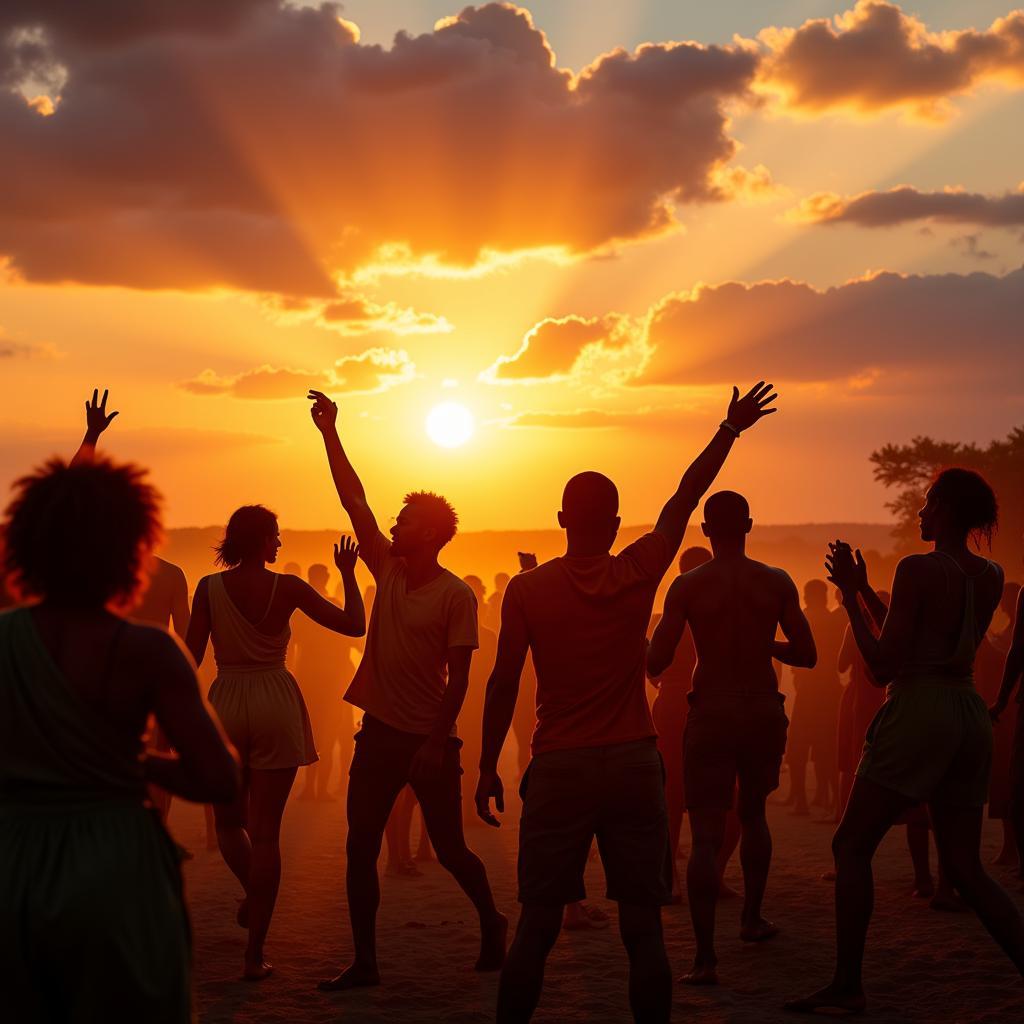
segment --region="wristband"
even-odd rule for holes
[[[728,430],[737,438],[740,436],[740,430],[726,419],[721,422],[719,426]]]

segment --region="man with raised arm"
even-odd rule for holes
[[[703,533],[711,540],[712,560],[675,580],[667,595],[665,613],[651,641],[647,672],[657,676],[670,664],[687,623],[691,628],[697,655],[684,740],[684,786],[692,838],[687,874],[688,900],[697,943],[694,966],[681,980],[688,984],[716,984],[715,912],[719,886],[718,854],[737,783],[741,838],[740,855],[745,887],[740,936],[743,941],[756,942],[772,938],[779,930],[760,915],[772,850],[765,810],[767,796],[777,788],[788,726],[772,660],[803,668],[812,668],[817,660],[814,640],[794,583],[784,571],[747,558],[744,543],[752,525],[745,497],[723,490],[705,502]],[[775,640],[780,625],[786,640]]]
[[[529,1021],[540,998],[545,962],[560,930],[564,905],[585,899],[584,868],[595,835],[607,879],[607,897],[618,902],[620,932],[630,962],[629,999],[636,1021],[667,1022],[671,1004],[671,976],[663,939],[660,908],[671,899],[671,860],[663,774],[645,691],[646,635],[658,584],[676,556],[690,515],[721,468],[739,433],[770,413],[775,396],[762,381],[741,399],[735,387],[728,413],[709,445],[689,467],[652,530],[614,556],[609,553],[620,525],[617,490],[610,479],[594,471],[578,474],[566,484],[558,519],[567,536],[567,553],[512,579],[505,593],[496,665],[487,691],[477,810],[484,821],[497,826],[489,801],[503,811],[503,788],[496,765],[513,716],[522,668],[531,651],[537,675],[537,723],[532,742],[533,759],[520,787],[523,798],[518,867],[520,919],[499,985],[497,1018],[500,1024]]]
[[[310,391],[312,420],[322,434],[337,493],[356,533],[362,556],[378,586],[362,660],[344,699],[364,711],[351,768],[347,801],[348,830],[346,883],[354,947],[354,962],[337,976],[318,985],[325,992],[379,984],[375,924],[380,897],[377,864],[386,823],[397,796],[410,783],[420,803],[427,831],[442,866],[449,870],[475,906],[480,918],[481,944],[476,970],[499,970],[504,960],[507,921],[496,909],[483,864],[466,846],[461,812],[459,743],[454,726],[467,692],[472,653],[478,647],[477,602],[469,586],[438,563],[439,552],[456,533],[457,516],[446,499],[428,492],[409,493],[387,540],[379,529],[362,484],[343,449],[336,427],[337,405],[321,392]]]

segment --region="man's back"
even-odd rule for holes
[[[673,554],[663,536],[651,532],[626,548],[617,556],[559,557],[514,578],[507,589],[502,618],[520,616],[528,636],[536,670],[538,724],[533,743],[534,754],[545,750],[607,745],[655,735],[645,694],[644,658],[647,628],[657,587]]]
[[[788,595],[796,591],[784,570],[741,556],[727,559],[716,558],[681,577],[679,581],[697,653],[697,665],[694,673],[693,690],[736,694],[777,692],[778,683],[772,660],[772,646],[782,619]]]

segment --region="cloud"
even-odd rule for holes
[[[847,198],[829,192],[817,193],[803,200],[789,215],[789,219],[818,224],[853,224],[870,228],[894,226],[916,221],[927,221],[997,227],[1024,226],[1024,188],[997,196],[993,196],[951,188],[940,191],[922,192],[908,185],[901,185],[886,191],[869,191]]]
[[[779,95],[787,109],[812,114],[838,110],[870,114],[898,108],[922,117],[935,118],[947,113],[947,98],[970,92],[983,85],[997,83],[1018,87],[1024,84],[1024,11],[1015,10],[982,31],[971,28],[960,31],[932,32],[917,17],[904,13],[899,6],[879,0],[859,0],[852,9],[833,18],[811,19],[798,28],[767,28],[757,36],[767,50],[759,75],[761,88]]]
[[[558,69],[546,38],[525,10],[501,3],[466,9],[422,35],[397,34],[391,48],[361,44],[356,29],[329,3],[314,9],[261,0],[221,3],[109,0],[87,5],[13,0],[0,17],[0,113],[0,250],[25,280],[186,289],[228,288],[330,298],[343,278],[395,252],[418,264],[469,269],[497,254],[547,251],[571,258],[673,229],[675,204],[723,199],[713,178],[735,153],[724,105],[748,96],[759,58],[752,45],[651,44],[601,55],[577,75]],[[27,102],[38,88],[45,99]]]
[[[327,304],[320,309],[318,319],[322,326],[328,327],[348,336],[355,336],[378,331],[384,331],[399,335],[445,333],[453,331],[453,326],[445,317],[400,306],[393,302],[379,304],[359,295],[352,295]]]
[[[378,393],[412,380],[415,376],[415,367],[405,352],[373,347],[358,355],[344,357],[336,361],[330,369],[322,371],[275,367],[267,364],[232,376],[221,376],[211,369],[205,369],[194,378],[178,383],[180,388],[198,395],[230,395],[236,398],[262,400],[275,400],[302,397],[310,388],[333,394],[346,393]]]
[[[511,355],[501,357],[482,375],[487,380],[518,381],[565,378],[573,374],[587,360],[623,351],[634,339],[629,318],[612,313],[599,317],[583,317],[575,315],[541,320],[527,332],[519,349]]]
[[[1021,312],[1024,308],[1024,267],[1001,277],[985,273],[928,275],[874,274],[823,290],[788,279],[751,284],[731,282],[668,295],[653,306],[644,319],[620,319],[618,375],[604,393],[611,398],[644,387],[700,389],[713,385],[744,385],[766,376],[776,382],[807,386],[838,383],[849,394],[896,392],[931,386],[978,386],[1002,395],[1024,393],[1024,347],[1021,343]],[[542,321],[527,335],[549,340],[534,354],[531,372],[561,372],[576,367],[590,346],[601,346],[600,318],[567,317],[559,321]],[[611,426],[608,413],[581,409],[574,413],[524,413],[512,425]],[[984,260],[987,256],[976,240],[957,242],[968,256]],[[519,350],[525,360],[532,346]],[[579,331],[565,329],[576,322]],[[578,422],[558,418],[569,415]]]
[[[989,261],[997,258],[997,254],[981,247],[980,235],[976,233],[955,237],[950,240],[951,247],[960,250],[964,256],[983,262]]]
[[[635,384],[665,386],[739,383],[767,375],[777,381],[813,382],[844,381],[855,390],[878,389],[896,381],[904,388],[914,376],[923,381],[983,381],[1002,392],[1019,389],[1024,372],[1024,347],[1021,341],[1021,311],[1024,307],[1024,268],[1001,277],[982,273],[919,276],[881,273],[824,290],[787,280],[753,284],[727,283],[665,298],[650,311],[645,342],[650,355]]]

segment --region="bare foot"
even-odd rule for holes
[[[679,982],[686,985],[697,986],[713,986],[719,983],[716,970],[717,962],[703,962],[695,960],[694,964],[690,971],[680,977]]]
[[[791,1012],[815,1014],[819,1013],[837,1016],[849,1016],[861,1014],[866,1009],[866,1000],[861,989],[845,989],[832,984],[807,997],[789,1001],[783,1004],[783,1009]]]
[[[366,968],[353,964],[338,975],[331,979],[319,982],[316,987],[321,991],[343,991],[355,988],[376,986],[380,984],[380,976],[376,968]]]
[[[760,942],[769,940],[779,934],[780,928],[773,923],[759,917],[756,921],[742,924],[740,934],[741,940],[745,942]]]
[[[480,953],[474,969],[482,972],[497,971],[501,969],[505,961],[508,926],[508,919],[499,913],[490,925],[482,929]]]
[[[270,976],[273,971],[272,965],[266,962],[261,959],[251,962],[247,959],[245,965],[243,976],[244,981],[256,982],[261,981]]]
[[[238,901],[238,905],[236,913],[236,921],[239,926],[248,930],[248,906],[247,897]]]

